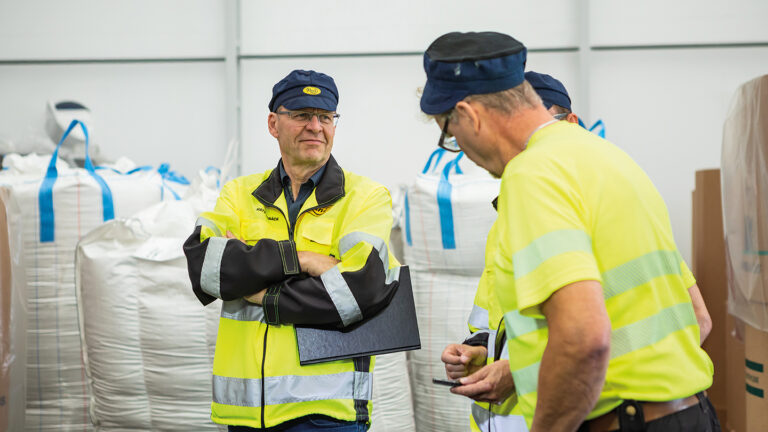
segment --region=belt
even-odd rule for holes
[[[688,397],[664,402],[636,402],[641,406],[645,422],[649,422],[683,410],[696,405],[700,402],[698,395],[693,395]],[[618,409],[625,410],[626,414],[633,417],[637,412],[637,408],[632,405],[622,405],[616,409],[586,422],[587,427],[581,430],[592,432],[605,432],[619,430],[620,427]]]

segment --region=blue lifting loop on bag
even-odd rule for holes
[[[406,241],[409,246],[412,246],[412,242],[410,222],[410,211],[409,206],[408,195],[406,191],[404,200],[405,222],[405,227]]]
[[[438,186],[437,192],[438,210],[439,210],[442,244],[444,249],[456,249],[453,217],[451,200],[452,186],[449,178],[452,170],[457,174],[463,174],[459,164],[460,159],[463,157],[464,153],[460,152],[456,158],[447,163],[442,172]]]
[[[442,148],[438,148],[431,154],[425,166],[422,171],[422,174],[426,174],[430,171],[434,171],[437,167],[444,154],[446,153],[446,150]],[[434,167],[432,165],[434,159]]]
[[[164,191],[166,188],[171,191],[172,194],[177,201],[181,199],[177,192],[176,192],[165,182],[172,182],[184,185],[189,185],[190,183],[184,176],[170,170],[168,163],[163,163],[158,167],[157,172],[160,174],[162,183],[161,192],[161,200],[165,199],[164,198]]]
[[[44,178],[39,189],[38,200],[40,215],[40,242],[53,242],[55,237],[54,229],[55,225],[55,220],[53,204],[53,187],[58,176],[56,164],[59,149],[73,129],[79,124],[85,136],[85,162],[84,167],[99,185],[102,192],[103,222],[114,219],[114,205],[111,191],[102,177],[97,174],[88,152],[89,146],[89,135],[86,127],[80,120],[73,120],[61,138],[53,153]]]
[[[604,122],[599,118],[591,127],[587,128],[583,122],[581,118],[578,119],[578,124],[589,131],[594,133],[602,138],[605,138],[605,126]],[[595,131],[598,127],[600,130],[596,132]]]

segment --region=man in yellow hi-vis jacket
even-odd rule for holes
[[[373,358],[367,357],[300,366],[293,324],[342,328],[372,316],[388,304],[399,285],[399,263],[389,251],[388,241],[392,224],[390,193],[381,185],[342,169],[331,155],[335,129],[339,116],[336,112],[339,94],[332,78],[319,72],[295,70],[274,86],[268,119],[269,132],[277,139],[282,158],[274,170],[238,178],[224,185],[214,211],[202,214],[195,229],[184,246],[194,292],[204,305],[218,299],[224,300],[213,367],[212,421],[228,425],[230,431],[259,431],[278,426],[281,431],[365,431],[370,423]]]

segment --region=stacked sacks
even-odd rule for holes
[[[445,378],[445,372],[440,357],[446,345],[463,341],[468,336],[467,321],[484,264],[484,252],[487,235],[496,217],[492,202],[499,192],[500,182],[460,154],[454,155],[438,148],[430,157],[422,172],[408,189],[403,201],[403,231],[405,264],[410,266],[417,313],[423,349],[408,353],[413,394],[416,429],[420,431],[456,432],[469,430],[470,400],[450,393],[446,387],[433,385],[432,378]]]
[[[210,421],[211,381],[210,377],[220,309],[219,301],[203,308],[193,293],[189,280],[182,245],[195,223],[196,215],[214,207],[216,195],[216,179],[200,174],[206,181],[198,183],[184,200],[158,203],[128,219],[111,221],[92,231],[79,242],[76,253],[76,281],[88,380],[92,396],[91,412],[93,422],[100,431],[135,430],[139,431],[174,430],[216,431],[219,427]]]
[[[29,431],[90,430],[89,403],[81,346],[74,281],[74,250],[80,238],[107,220],[129,216],[161,200],[164,184],[156,173],[141,172],[125,176],[106,169],[97,172],[87,156],[85,169],[64,167],[58,163],[55,151],[46,167],[37,166],[32,158],[19,158],[10,171],[0,179],[0,193],[7,214],[11,261],[11,285],[20,300],[11,304],[12,316],[26,315],[26,401],[24,426]],[[75,120],[61,140],[77,125],[86,128]],[[173,199],[167,192],[164,197]]]

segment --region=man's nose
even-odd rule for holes
[[[322,126],[319,120],[319,115],[317,114],[313,114],[310,120],[307,124],[307,126],[306,126],[309,130],[318,132],[322,130]]]

